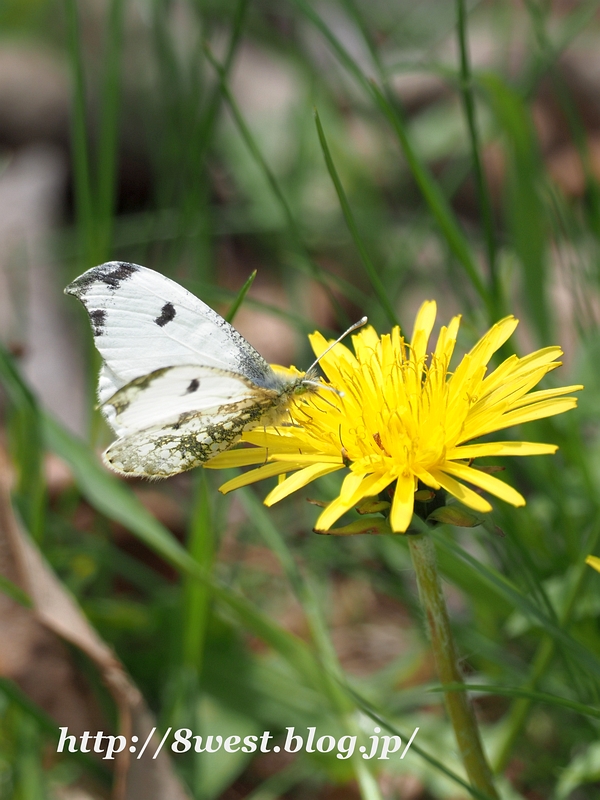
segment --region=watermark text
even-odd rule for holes
[[[309,727],[298,731],[293,727],[287,727],[285,737],[277,737],[281,744],[272,744],[276,737],[268,730],[261,734],[242,737],[235,735],[226,736],[210,734],[196,736],[190,728],[167,729],[161,738],[154,727],[142,742],[138,736],[109,735],[101,731],[94,733],[86,731],[78,736],[69,733],[67,727],[61,727],[56,752],[71,752],[95,753],[105,760],[111,760],[126,749],[139,760],[147,750],[155,760],[165,745],[174,754],[192,752],[212,754],[221,751],[229,753],[282,752],[331,753],[335,751],[336,758],[342,760],[351,759],[357,750],[363,759],[389,760],[391,755],[404,760],[419,730],[417,726],[405,745],[399,735],[382,735],[379,727],[374,727],[374,734],[368,737],[366,744],[357,745],[358,735],[346,735],[337,738],[329,734],[318,735],[316,727]]]

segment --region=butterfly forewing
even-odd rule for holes
[[[106,402],[118,389],[134,380],[162,368],[195,364],[217,368],[240,374],[257,384],[269,388],[273,379],[273,372],[267,363],[235,329],[207,305],[176,283],[154,271],[138,265],[121,262],[109,262],[89,270],[70,284],[65,291],[81,300],[89,314],[95,337],[95,344],[105,362],[99,389],[100,403]]]

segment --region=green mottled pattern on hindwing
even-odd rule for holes
[[[178,420],[160,427],[149,428],[119,439],[110,446],[103,457],[113,469],[125,474],[160,478],[179,473],[201,465],[220,452],[227,449],[239,439],[244,430],[251,429],[261,422],[277,404],[275,392],[263,390],[264,396],[251,402],[246,400],[220,408],[216,415],[209,417],[191,412],[180,415]]]

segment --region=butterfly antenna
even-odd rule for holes
[[[349,327],[341,336],[328,346],[325,350],[312,364],[307,371],[307,374],[311,372],[319,363],[322,358],[334,347],[339,343],[347,336],[354,331],[367,323],[368,319],[365,315],[361,319]]]

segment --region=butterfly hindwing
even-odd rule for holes
[[[112,469],[123,474],[160,478],[170,476],[200,466],[218,453],[227,449],[239,439],[243,431],[261,423],[273,408],[273,400],[265,391],[265,395],[239,401],[223,407],[214,415],[189,412],[181,414],[175,419],[127,434],[116,440],[104,453],[104,460]]]
[[[119,435],[136,432],[177,419],[183,415],[202,415],[216,417],[222,415],[221,409],[242,409],[244,405],[275,403],[278,395],[274,390],[262,389],[240,375],[212,367],[191,365],[162,368],[136,379],[120,389],[104,404],[103,410],[111,425]]]

